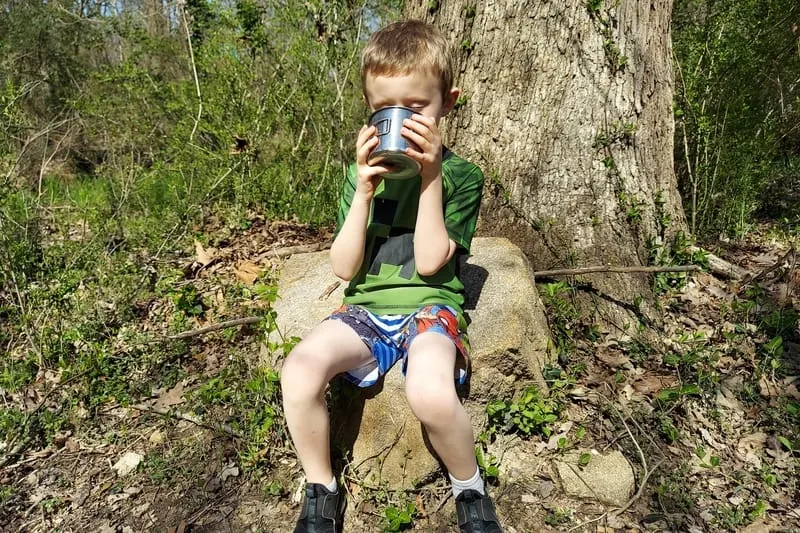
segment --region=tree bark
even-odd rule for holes
[[[426,20],[439,27],[457,48],[458,68],[456,79],[464,94],[461,104],[443,124],[446,142],[453,150],[481,165],[488,179],[479,226],[480,234],[507,236],[524,250],[535,270],[601,265],[637,266],[650,264],[652,253],[678,231],[686,227],[673,167],[673,82],[670,28],[672,0],[621,0],[618,4],[581,0],[539,2],[512,0],[443,0],[439,2],[407,0],[405,16]],[[605,323],[630,324],[631,315],[619,303],[642,302],[638,309],[644,317],[658,321],[658,313],[653,305],[652,274],[605,273],[585,276],[604,303],[597,306]]]

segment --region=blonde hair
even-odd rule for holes
[[[439,78],[443,97],[452,89],[454,81],[454,62],[449,44],[439,30],[427,23],[417,20],[407,20],[393,23],[379,30],[371,35],[362,53],[361,72],[362,90],[365,90],[366,75],[406,75],[419,70],[425,70]]]

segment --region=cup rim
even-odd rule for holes
[[[393,105],[389,106],[385,106],[372,112],[368,121],[371,122],[372,118],[377,114],[388,109],[403,109],[408,111],[413,114],[417,114],[417,111],[411,108],[405,106],[399,105]]]

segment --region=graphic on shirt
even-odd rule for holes
[[[382,265],[400,268],[399,276],[406,280],[411,280],[416,269],[415,266],[413,244],[413,233],[407,233],[402,235],[386,238],[380,237],[376,238],[373,250],[373,257],[370,263],[369,275],[380,275]]]

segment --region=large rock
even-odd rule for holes
[[[541,369],[550,359],[548,348],[548,330],[543,307],[536,291],[527,260],[516,245],[504,238],[474,238],[471,253],[463,266],[462,275],[467,295],[465,310],[470,320],[469,333],[471,345],[472,376],[468,385],[462,392],[468,399],[467,405],[477,428],[484,423],[482,404],[491,398],[507,397],[526,385],[534,383],[544,386]],[[387,482],[393,487],[410,486],[423,483],[438,471],[438,464],[429,451],[419,424],[408,407],[403,392],[402,376],[396,365],[377,390],[361,391],[347,385],[337,385],[333,410],[332,430],[335,444],[345,455],[352,446],[351,466],[374,483]],[[338,280],[331,271],[327,252],[293,255],[282,267],[278,285],[279,300],[275,304],[280,335],[302,337],[342,303],[344,283],[331,290]]]
[[[620,507],[624,506],[633,494],[635,483],[634,473],[631,465],[620,451],[615,450],[604,455],[594,451],[590,455],[589,462],[581,467],[579,453],[567,454],[563,460],[554,461],[563,492],[572,497],[589,499]]]

